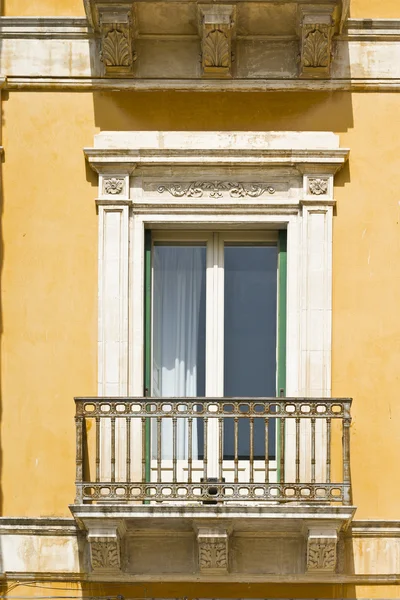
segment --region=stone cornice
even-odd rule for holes
[[[147,149],[107,149],[85,148],[84,152],[89,163],[96,172],[101,173],[111,167],[132,171],[139,166],[162,166],[166,165],[185,166],[236,166],[240,168],[262,166],[296,166],[302,174],[307,169],[306,165],[322,165],[325,173],[334,174],[341,168],[348,158],[349,150],[341,148],[329,150],[324,149],[304,150],[285,149],[239,150],[187,150],[161,149],[157,150]]]
[[[248,31],[235,25],[237,18],[233,8],[227,16],[217,10],[218,6],[230,10],[230,3],[213,4],[216,13],[207,13],[207,21],[229,19],[230,23],[212,24],[197,20],[204,14],[201,3],[193,7],[194,25],[183,29],[171,30],[135,27],[135,14],[129,11],[130,2],[120,2],[117,16],[103,9],[99,0],[97,30],[92,29],[85,18],[0,17],[0,37],[2,45],[2,74],[7,77],[6,90],[122,90],[155,91],[161,90],[198,91],[398,91],[400,87],[400,19],[348,19],[341,34],[330,11],[333,4],[321,1],[317,4],[299,3],[298,29],[269,30],[264,26]],[[222,67],[212,66],[213,57],[205,57],[204,52],[210,52],[210,35],[225,40],[228,64],[222,56]],[[203,66],[199,59],[202,48],[207,65]],[[164,68],[169,52],[175,58]],[[26,58],[35,55],[35,62]],[[220,27],[213,32],[212,26]],[[302,57],[298,64],[299,51]]]

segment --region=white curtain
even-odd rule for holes
[[[197,397],[199,325],[202,283],[205,276],[204,247],[166,246],[155,246],[154,259],[153,325],[153,395],[163,397]],[[188,455],[188,419],[178,418],[177,425],[177,459],[185,459]],[[163,459],[172,459],[172,419],[162,419],[162,443],[161,447]],[[192,459],[198,458],[197,429],[196,420],[192,422]],[[152,450],[153,458],[157,457],[157,432],[153,423],[152,432]]]

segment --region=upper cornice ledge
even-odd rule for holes
[[[334,173],[341,168],[348,158],[349,150],[339,147],[339,137],[331,133],[315,132],[155,132],[104,132],[96,136],[94,148],[85,148],[84,152],[89,163],[96,172],[104,172],[107,168],[119,166],[132,172],[138,166],[150,166],[173,165],[189,166],[198,165],[213,167],[218,165],[243,167],[262,166],[295,166],[301,171],[308,165],[323,165],[326,172]]]

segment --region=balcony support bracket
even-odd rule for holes
[[[307,573],[333,573],[336,571],[337,559],[337,554],[338,534],[336,529],[309,528],[307,538],[307,550],[306,567]]]
[[[300,77],[305,78],[326,78],[330,77],[332,54],[332,40],[335,30],[335,24],[332,7],[328,5],[316,5],[303,5],[299,7],[300,47]]]
[[[125,524],[123,520],[105,519],[107,520],[94,520],[93,523],[89,521],[85,523],[87,530],[87,538],[90,548],[90,563],[93,574],[110,575],[121,574],[121,541],[125,534],[126,530]]]
[[[226,528],[204,527],[197,527],[198,563],[200,573],[207,573],[226,574],[228,571],[229,557],[229,532]]]
[[[232,77],[232,64],[233,60],[232,45],[234,39],[235,29],[235,7],[230,5],[223,5],[213,4],[211,5],[199,5],[198,9],[199,13],[199,32],[201,40],[201,60],[202,76],[208,78],[228,78]]]

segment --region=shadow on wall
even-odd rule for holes
[[[354,126],[351,94],[346,92],[207,92],[94,92],[95,125],[102,131],[168,130],[185,131],[197,130],[252,131],[332,131],[337,133],[344,132]]]
[[[336,584],[299,584],[281,583],[277,584],[265,583],[212,583],[198,582],[194,583],[186,582],[152,583],[138,584],[110,583],[100,584],[85,582],[82,585],[82,596],[96,597],[102,600],[114,600],[118,595],[130,600],[172,599],[177,600],[217,600],[226,598],[231,600],[248,599],[266,599],[270,598],[295,599],[356,599],[356,589],[354,585]]]

